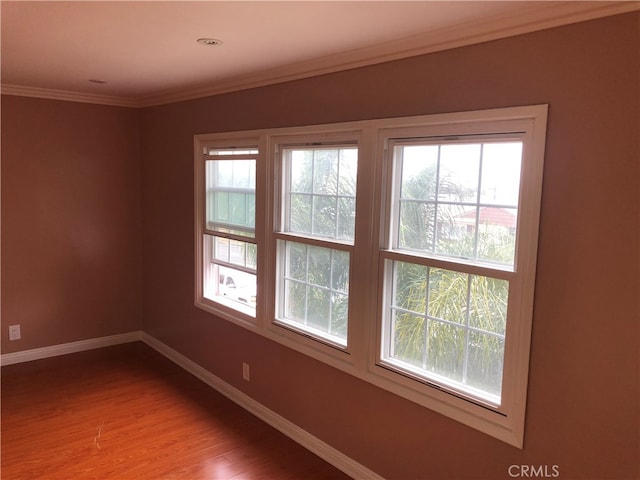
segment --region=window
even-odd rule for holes
[[[255,317],[257,290],[256,272],[257,264],[257,248],[255,234],[255,217],[256,159],[258,152],[257,147],[224,148],[204,147],[204,168],[205,198],[203,239],[203,298]]]
[[[280,226],[277,236],[278,275],[277,308],[276,318],[278,322],[340,347],[347,347],[349,306],[350,260],[354,242],[357,162],[357,146],[351,145],[294,146],[280,146],[280,163],[283,174],[281,179]]]
[[[518,135],[490,137],[466,136],[453,139],[433,138],[389,139],[388,143],[392,158],[392,188],[387,250],[392,256],[383,251],[385,288],[381,362],[391,368],[499,406],[501,402],[503,364],[510,280],[513,276],[516,246],[519,191],[523,143]]]
[[[523,440],[547,109],[546,105],[469,112],[195,136],[195,304],[204,310],[520,448]]]

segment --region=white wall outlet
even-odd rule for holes
[[[250,381],[250,369],[249,364],[243,362],[242,366],[243,368],[243,379],[246,381]]]
[[[16,324],[18,325],[11,325],[7,328],[9,328],[9,340],[13,341],[14,340],[20,340],[21,338],[21,329],[20,324]]]

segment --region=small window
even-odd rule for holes
[[[282,195],[277,253],[279,270],[278,281],[277,322],[311,336],[341,347],[346,347],[348,330],[350,267],[354,241],[357,161],[357,148],[353,145],[285,146],[280,149],[282,171],[281,190]]]
[[[204,298],[250,315],[255,316],[257,289],[256,275],[257,263],[257,247],[255,237],[255,201],[257,148],[207,148],[204,156],[205,174],[205,227],[203,233],[203,294]]]

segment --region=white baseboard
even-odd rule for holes
[[[385,479],[352,459],[278,414],[274,412],[181,354],[148,334],[141,332],[141,340],[154,349],[220,393],[307,449],[354,479],[363,480],[383,480]]]
[[[3,354],[0,357],[0,365],[4,366],[67,354],[120,344],[141,341],[142,331],[135,331],[126,333],[103,337],[38,348],[11,353]]]

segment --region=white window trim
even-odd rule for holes
[[[194,137],[195,165],[195,306],[293,349],[519,448],[523,447],[536,259],[547,113],[547,104],[457,113],[386,119],[335,124],[200,135]],[[471,400],[390,370],[380,363],[380,326],[382,293],[381,274],[384,258],[379,252],[384,243],[388,212],[386,208],[384,142],[395,134],[423,136],[426,129],[433,136],[464,135],[479,133],[504,133],[504,125],[519,124],[518,131],[526,130],[521,175],[521,198],[526,199],[519,207],[517,274],[510,280],[514,297],[510,305],[504,366],[502,401],[498,412],[475,399]],[[301,334],[275,322],[275,283],[279,196],[278,182],[281,174],[274,153],[276,146],[296,142],[305,136],[320,137],[328,142],[358,139],[358,191],[356,199],[356,225],[352,259],[350,305],[351,316],[346,349],[340,349]],[[242,141],[260,148],[257,164],[256,205],[256,243],[258,247],[258,282],[256,318],[248,318],[237,311],[202,298],[202,223],[204,219],[204,204],[202,151],[205,145],[242,146]],[[487,127],[496,128],[494,132],[487,131]]]

